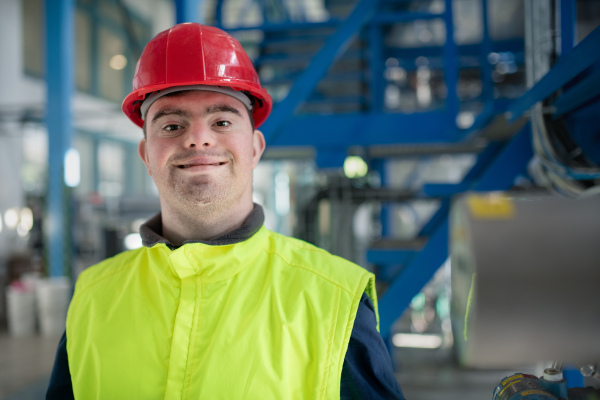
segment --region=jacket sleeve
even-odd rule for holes
[[[69,400],[74,398],[70,373],[69,369],[66,343],[67,345],[66,331],[61,338],[59,343],[53,368],[46,396],[46,400]]]
[[[357,400],[361,399],[384,400],[394,399],[399,400],[406,400],[395,378],[389,354],[381,336],[376,327],[376,319],[373,304],[367,295],[363,293],[358,309],[343,366],[341,380],[341,400]]]

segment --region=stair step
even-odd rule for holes
[[[368,81],[369,77],[367,71],[358,71],[356,72],[344,72],[329,74],[318,83],[321,84],[336,84],[350,82],[361,82]],[[289,73],[270,79],[265,79],[261,78],[261,83],[266,86],[269,85],[280,85],[293,83],[297,76],[298,72],[294,73]]]

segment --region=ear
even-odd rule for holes
[[[148,160],[147,147],[146,137],[139,142],[138,147],[138,152],[139,156],[144,163],[150,176],[152,175]]]
[[[265,138],[261,131],[255,130],[253,134],[253,168],[256,167],[264,151],[266,146]]]

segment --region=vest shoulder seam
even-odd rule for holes
[[[299,268],[314,274],[327,281],[349,294],[355,299],[361,298],[355,294],[349,289],[348,289],[324,275],[317,272],[311,269],[304,267],[303,265],[292,263],[279,253],[265,249],[264,250],[266,253],[277,256],[283,260],[286,264],[292,267]]]
[[[264,249],[267,253],[279,256],[287,264],[294,267],[303,269],[316,275],[340,288],[351,295],[355,299],[359,299],[362,294],[366,289],[366,285],[363,285],[366,274],[367,281],[371,273],[360,266],[348,260],[330,253],[327,251],[314,245],[299,239],[283,235],[269,230],[270,235],[285,240],[294,247],[301,250],[328,256],[334,258],[337,262],[341,262],[358,269],[361,270],[361,276],[359,278],[358,286],[363,287],[363,291],[358,296],[354,294],[351,288],[347,288],[315,270],[290,261],[279,252],[272,250]]]
[[[325,399],[327,394],[327,389],[329,382],[329,378],[333,356],[333,344],[337,327],[338,320],[339,319],[335,317],[339,314],[341,295],[339,291],[338,292],[336,298],[335,314],[334,312],[332,316],[331,329],[329,335],[329,341],[327,353],[327,366],[325,374],[325,378],[323,381],[323,385],[321,389],[321,398]]]
[[[90,277],[87,282],[81,282],[85,284],[81,291],[75,293],[74,297],[81,297],[89,289],[94,286],[98,283],[116,274],[121,272],[129,266],[129,263],[122,263],[122,265],[118,266],[115,270],[105,274],[98,276]],[[130,253],[139,253],[139,251],[134,250],[119,254],[103,261],[90,267],[91,268],[95,268],[100,267],[104,264],[111,264],[119,258],[126,256],[124,255],[134,256]],[[88,273],[84,270],[80,276]]]

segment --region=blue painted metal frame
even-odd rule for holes
[[[480,0],[482,12],[481,19],[482,17],[483,36],[480,48],[479,61],[482,84],[482,88],[481,99],[484,100],[484,109],[478,116],[474,124],[477,129],[481,129],[483,125],[487,125],[491,119],[496,114],[494,98],[494,83],[492,77],[492,70],[490,62],[488,60],[488,56],[491,52],[492,43],[489,30],[488,7],[488,0]]]
[[[567,55],[572,50],[575,43],[576,31],[576,0],[561,0],[560,3],[561,48],[561,57]]]
[[[200,18],[201,0],[175,0],[176,20],[176,24],[187,22],[202,22]]]
[[[382,27],[371,22],[368,31],[369,50],[370,84],[370,94],[371,112],[379,112],[383,110],[384,88],[384,67],[382,49],[381,43],[383,42]]]
[[[323,78],[334,61],[342,55],[352,39],[375,12],[378,5],[378,0],[359,0],[349,17],[343,21],[336,32],[328,38],[321,50],[317,53],[308,67],[295,81],[288,94],[275,108],[270,117],[263,126],[262,129],[268,145],[274,143],[284,124],[294,113],[297,108],[314,90],[319,80]]]
[[[560,58],[550,71],[510,107],[508,111],[510,123],[514,121],[535,104],[547,98],[597,61],[600,60],[600,31],[600,27],[597,27],[565,56]]]
[[[588,76],[566,91],[553,103],[556,110],[554,114],[557,118],[576,109],[592,100],[596,97],[600,95],[600,69],[592,73]]]
[[[286,133],[272,139],[271,146],[313,146],[317,148],[337,146],[341,144],[349,144],[359,146],[418,143],[449,143],[458,142],[461,138],[449,131],[446,121],[447,114],[442,111],[433,111],[410,114],[376,113],[354,114],[317,115],[304,115],[290,118],[282,124],[281,128]],[[389,127],[397,127],[396,131]]]
[[[409,305],[411,300],[425,286],[448,257],[448,222],[447,213],[449,209],[446,204],[446,208],[434,216],[438,223],[437,227],[430,225],[427,230],[431,235],[425,247],[403,268],[382,297],[379,305],[380,323],[380,331],[385,340],[390,336],[392,326],[395,321]],[[531,135],[530,126],[526,125],[521,131],[502,147],[494,143],[491,148],[482,152],[477,162],[461,184],[456,185],[456,193],[468,190],[481,191],[504,190],[509,189],[513,184],[516,177],[525,171],[527,165],[533,154],[531,143]]]
[[[74,0],[47,0],[45,6],[46,18],[46,71],[47,93],[47,111],[46,120],[48,131],[48,161],[49,165],[48,170],[47,220],[45,226],[45,242],[47,246],[48,275],[54,277],[63,276],[68,269],[65,264],[70,257],[67,253],[71,247],[68,238],[69,227],[65,226],[64,222],[67,218],[67,210],[65,206],[68,199],[68,194],[64,181],[64,161],[67,150],[71,147],[72,127],[72,118],[71,101],[74,90]]]
[[[459,109],[458,94],[457,89],[459,76],[458,57],[458,51],[456,43],[454,39],[454,28],[452,0],[445,0],[445,6],[444,19],[446,31],[446,41],[444,45],[444,79],[446,84],[447,94],[445,101],[445,106],[447,115],[446,119],[451,132],[457,132],[452,128],[456,128],[456,119]]]
[[[444,13],[411,12],[407,11],[405,12],[391,12],[381,13],[374,16],[371,22],[377,24],[390,24],[406,22],[411,22],[417,20],[425,20],[440,19],[444,19],[445,15]]]
[[[391,335],[391,327],[396,320],[408,306],[413,298],[427,283],[448,257],[448,221],[446,217],[430,238],[423,250],[416,254],[409,264],[405,266],[384,294],[379,303],[380,329],[382,336],[386,339]]]

